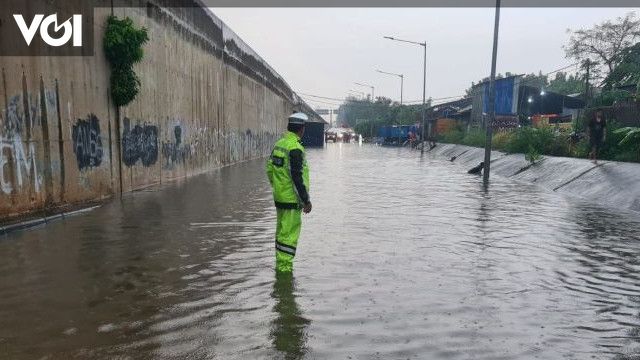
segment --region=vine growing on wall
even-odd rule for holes
[[[119,19],[112,15],[107,20],[107,24],[104,39],[104,49],[107,59],[110,64],[111,70],[110,85],[111,83],[111,96],[116,106],[124,106],[128,104],[135,98],[139,91],[140,85],[140,81],[133,68],[134,64],[142,60],[144,53],[142,46],[149,40],[147,33],[147,29],[143,27],[139,28],[135,26],[130,18]]]

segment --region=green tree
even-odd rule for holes
[[[541,70],[537,75],[533,73],[527,74],[526,74],[522,77],[521,84],[540,88],[546,88],[548,85],[548,79],[547,75],[542,74]]]
[[[575,30],[566,29],[571,34],[569,42],[564,48],[567,57],[581,62],[588,60],[601,66],[592,68],[592,74],[597,75],[600,71],[604,72],[602,77],[607,77],[614,69],[620,60],[620,54],[622,50],[629,47],[637,41],[640,36],[640,20],[636,19],[635,12],[630,12],[626,16],[618,18],[614,20],[608,20],[594,26],[592,28]]]
[[[553,80],[550,81],[547,89],[554,92],[565,95],[580,93],[584,92],[584,81],[577,75],[569,74],[562,72],[557,72]]]
[[[414,124],[418,118],[418,114],[421,114],[422,109],[422,105],[413,105],[409,106],[399,106],[395,115],[396,122],[403,125],[407,125]]]
[[[379,127],[387,125],[407,125],[414,124],[422,112],[422,104],[410,105],[401,105],[385,97],[377,97],[375,102],[353,98],[348,98],[346,102],[339,106],[339,110],[338,123],[353,127],[356,132],[369,136],[376,134]],[[427,106],[432,102],[429,99]]]
[[[640,43],[638,43],[623,50],[620,55],[620,61],[609,75],[604,79],[604,86],[606,90],[625,85],[635,84],[636,88],[640,82]]]
[[[599,95],[594,98],[590,104],[591,107],[595,107],[612,106],[617,102],[624,101],[628,99],[632,98],[633,95],[627,91],[622,90],[618,89],[603,90]]]

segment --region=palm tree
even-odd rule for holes
[[[615,134],[625,134],[624,138],[619,142],[619,145],[626,145],[628,144],[633,145],[637,148],[638,154],[638,160],[640,160],[640,127],[626,127],[615,130]]]

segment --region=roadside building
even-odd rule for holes
[[[518,105],[519,113],[529,116],[550,114],[568,117],[572,120],[577,118],[581,109],[583,109],[585,105],[584,101],[577,96],[572,96],[564,95],[536,87],[524,85],[520,87]]]
[[[508,129],[523,125],[534,125],[538,126],[560,124],[565,127],[580,116],[585,106],[585,102],[578,93],[570,96],[557,93],[532,85],[523,80],[521,75],[515,75],[495,80],[495,87],[496,91],[495,106],[496,119],[493,125],[495,129]],[[470,120],[470,126],[484,127],[489,116],[489,82],[485,81],[473,87],[471,92],[472,106]]]
[[[431,137],[437,137],[438,134],[442,134],[456,128],[467,128],[470,120],[472,107],[472,97],[464,97],[464,98],[436,105],[429,108],[428,107],[426,116],[431,125],[432,132]]]
[[[517,127],[519,123],[518,115],[521,84],[522,82],[522,75],[514,75],[495,80],[495,112],[496,116],[494,126],[496,128],[510,128]],[[472,107],[470,118],[470,126],[475,127],[484,127],[488,118],[489,112],[489,81],[485,81],[473,86],[471,91]]]

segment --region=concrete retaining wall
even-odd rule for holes
[[[590,201],[620,209],[640,211],[640,182],[638,178],[640,171],[640,164],[605,161],[600,161],[597,166],[587,159],[568,158],[544,156],[542,160],[532,166],[525,159],[523,154],[507,154],[496,151],[492,151],[491,174],[516,180],[534,183],[549,190],[568,195],[582,197]],[[436,155],[448,158],[456,157],[455,162],[461,164],[465,170],[477,165],[484,160],[484,149],[452,144],[440,144],[430,152]]]
[[[41,210],[58,210],[62,207],[101,200],[116,194],[203,172],[225,165],[266,155],[272,144],[285,127],[286,117],[295,107],[309,109],[274,70],[207,9],[198,7],[184,8],[164,8],[148,4],[144,7],[114,8],[96,8],[94,14],[95,57],[0,57],[2,77],[0,101],[3,110],[0,116],[0,222]],[[136,66],[142,89],[135,101],[118,111],[109,100],[109,68],[102,49],[105,22],[112,11],[118,17],[129,16],[136,24],[147,28],[150,40],[144,47],[144,60]],[[55,6],[65,7],[66,2],[54,2]]]

